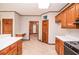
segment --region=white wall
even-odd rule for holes
[[[66,35],[79,38],[79,29],[64,29],[62,28],[61,30],[61,25],[60,27],[61,23],[58,28],[59,28],[58,35]]]
[[[20,27],[21,30],[20,33],[26,33],[27,35],[27,39],[29,39],[29,21],[39,21],[40,20],[40,16],[21,16],[21,18],[20,22],[21,26],[20,25],[21,29]]]
[[[48,33],[49,31],[48,36],[48,43],[51,44],[55,42],[55,37],[58,33],[58,25],[59,24],[55,23],[55,16],[58,14],[54,12],[55,13],[51,12],[53,13],[49,12],[49,13],[42,15],[42,19],[43,21],[43,16],[47,15],[49,17],[47,18],[49,21],[49,28]]]
[[[15,13],[15,18],[14,23],[15,27],[14,28],[14,32],[15,34],[19,34],[21,30],[20,25],[21,25],[20,22],[21,18],[20,20],[21,16]]]

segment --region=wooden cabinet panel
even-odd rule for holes
[[[76,3],[76,18],[79,18],[79,3]]]
[[[79,25],[78,24],[74,24],[75,20],[78,19],[79,19],[79,3],[74,3],[72,4],[61,12],[61,13],[56,16],[56,19],[60,20],[59,19],[61,20],[61,27],[64,28],[75,29],[79,29]]]
[[[13,44],[10,46],[10,49],[15,49],[13,48],[17,47],[17,42]]]
[[[0,51],[0,55],[21,55],[22,53],[22,40],[20,40],[15,43],[2,50]]]
[[[7,53],[6,55],[17,55],[17,47],[14,48]]]
[[[61,22],[61,26],[62,28],[66,28],[67,26],[67,17],[66,19],[67,15],[67,10],[66,10],[62,12],[62,16],[61,19],[62,17]]]
[[[75,26],[74,23],[76,19],[76,8],[75,4],[71,5],[67,10],[68,10],[67,13],[67,27],[70,28],[76,28],[76,24]]]
[[[2,19],[3,29],[3,34],[12,34],[13,24],[13,23],[12,19]]]
[[[61,22],[62,17],[62,13],[61,13],[55,17],[55,22],[59,23],[60,22]]]
[[[0,55],[6,55],[6,53],[8,53],[10,49],[9,47],[6,48],[0,51]]]
[[[18,42],[18,50],[17,48],[18,53],[16,54],[21,55],[22,53],[22,40],[21,40],[19,41]]]
[[[55,48],[56,50],[59,55],[64,55],[64,42],[57,38],[56,37],[55,44],[56,45]]]

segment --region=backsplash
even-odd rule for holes
[[[69,35],[75,37],[79,37],[79,29],[62,29],[60,24],[58,25],[60,25],[58,29],[58,35]]]
[[[66,29],[66,35],[70,35],[74,37],[79,37],[79,29]]]

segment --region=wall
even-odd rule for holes
[[[42,14],[42,19],[43,21],[43,16],[47,15],[48,16],[49,24],[49,28],[48,41],[49,44],[55,43],[55,37],[57,36],[64,35],[68,36],[75,37],[79,38],[79,29],[65,29],[61,28],[61,23],[55,23],[55,15],[57,15],[57,13],[56,13],[51,12],[47,13],[43,15]],[[42,40],[42,35],[40,36],[41,38]],[[42,27],[41,26],[41,28],[42,28]],[[41,31],[42,31],[42,30],[41,29]]]
[[[13,22],[14,23],[14,18],[15,20],[14,16],[14,12],[0,12],[0,16],[1,24],[1,35],[2,33],[2,19],[4,18],[8,18],[13,19]],[[14,33],[14,29],[13,30],[13,37],[15,34]],[[14,25],[14,24],[13,25],[13,29],[14,27]]]
[[[39,21],[40,20],[40,16],[21,16],[20,20],[21,18],[20,22],[21,26],[20,25],[21,29],[20,27],[21,30],[20,33],[26,33],[27,35],[27,39],[29,39],[29,21]]]
[[[14,23],[15,23],[14,33],[17,34],[19,34],[21,30],[20,27],[21,24],[20,23],[21,18],[20,20],[21,16],[16,13],[15,14],[14,18],[15,17]]]
[[[57,34],[58,36],[58,26],[60,26],[56,23],[55,22],[55,15],[57,15],[57,13],[55,12],[49,12],[49,13],[42,15],[42,19],[43,21],[43,16],[47,15],[49,17],[47,18],[49,21],[49,28],[48,33],[49,31],[48,36],[48,43],[51,44],[55,43],[55,38]]]
[[[59,28],[58,33],[58,35],[65,35],[75,37],[79,38],[79,29],[64,29],[62,28],[61,30],[61,24],[59,24],[58,30]]]

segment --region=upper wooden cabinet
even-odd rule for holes
[[[61,27],[64,28],[72,28],[70,29],[75,28],[73,29],[78,28],[79,28],[79,25],[74,24],[75,21],[77,21],[75,20],[79,18],[79,4],[77,3],[73,3],[75,4],[72,4],[61,12],[61,13],[56,16],[56,21],[57,19],[60,20],[61,22]],[[59,18],[60,19],[58,19],[58,18]]]
[[[67,26],[67,20],[66,19],[67,13],[66,9],[63,13],[62,11],[62,15],[61,19],[62,17],[61,22],[61,26],[62,28],[66,28]]]
[[[13,32],[13,19],[2,19],[2,26],[3,24],[2,28],[3,32],[1,33],[6,34],[12,34]]]
[[[66,16],[67,20],[67,28],[76,28],[76,25],[74,23],[76,19],[76,5],[74,4],[70,6],[67,10],[67,18]]]
[[[79,3],[76,3],[76,17],[79,18]]]
[[[58,14],[55,18],[56,20],[54,21],[58,23],[59,22],[61,22],[62,17],[62,13]]]

